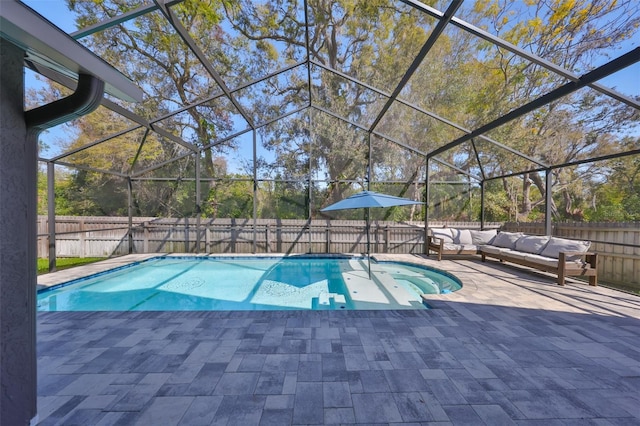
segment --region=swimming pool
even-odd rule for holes
[[[38,291],[38,311],[112,311],[233,310],[348,309],[425,309],[420,293],[447,293],[462,288],[458,279],[444,272],[406,264],[392,262],[372,263],[373,280],[369,280],[366,259],[359,257],[243,257],[161,256]]]

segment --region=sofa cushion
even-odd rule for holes
[[[558,265],[558,259],[556,258],[545,257],[545,256],[533,254],[526,254],[525,256],[525,260],[537,263],[538,264],[544,265],[548,267],[556,268]]]
[[[508,261],[509,259],[522,260],[530,253],[527,253],[515,250],[508,249],[504,249],[504,251],[500,252],[500,253],[504,260]]]
[[[452,234],[453,239],[455,244],[473,244],[471,235],[470,230],[466,229],[459,229],[451,228]]]
[[[509,249],[508,248],[493,246],[495,245],[482,245],[479,247],[479,251],[491,254],[498,254],[503,253],[509,251]]]
[[[454,240],[452,232],[452,228],[432,228],[431,231],[431,235],[434,237],[442,239],[444,243],[454,243]]]
[[[476,252],[477,250],[477,246],[472,244],[462,244],[448,243],[444,243],[443,246],[443,250],[450,252],[455,252],[460,253],[464,251],[469,252]]]
[[[534,254],[540,254],[544,249],[549,241],[550,237],[548,236],[540,236],[524,235],[517,240],[515,244],[515,250],[522,252]]]
[[[494,230],[486,230],[482,231],[474,230],[470,230],[472,240],[472,244],[479,245],[488,244],[492,244],[497,234],[497,230],[493,229]]]
[[[540,254],[544,256],[558,259],[560,252],[587,252],[591,243],[588,241],[584,241],[572,240],[555,237],[551,237],[547,245]],[[566,260],[575,260],[580,258],[580,256],[569,256]]]
[[[492,244],[493,245],[498,247],[502,247],[511,249],[515,248],[516,241],[523,236],[523,232],[515,232],[517,233],[509,232],[501,232],[497,234],[497,235]]]

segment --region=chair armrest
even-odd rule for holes
[[[595,252],[560,252],[558,258],[560,263],[566,262],[567,256],[577,256],[584,257],[587,264],[588,262],[593,269],[597,268],[597,262],[598,254]]]
[[[444,243],[444,239],[442,238],[431,236],[427,236],[428,241],[430,245],[433,243],[433,245],[437,245],[441,247],[442,247]]]
[[[597,255],[597,253],[595,252],[591,252],[573,251],[569,251],[565,252],[560,252],[560,253],[565,255],[566,256],[576,256],[574,255],[582,256],[586,256]]]

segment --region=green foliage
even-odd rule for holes
[[[205,202],[203,204],[202,211],[203,217],[218,218],[253,218],[253,196],[252,183],[247,181],[221,181],[212,184]],[[234,176],[237,178],[243,178],[240,176]]]
[[[104,260],[104,258],[97,258],[88,257],[84,258],[56,258],[56,269],[61,270],[96,262],[99,261]],[[49,269],[49,259],[37,258],[37,264],[38,274],[43,274],[48,273]]]
[[[511,204],[505,192],[499,191],[501,192],[485,192],[485,208],[484,210],[485,220],[491,222],[506,222],[514,219],[511,213]]]
[[[258,217],[263,218],[298,219],[308,219],[308,210],[307,206],[309,197],[308,190],[308,186],[303,183],[293,182],[277,182],[267,182],[261,183],[258,188]]]

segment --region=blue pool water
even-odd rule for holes
[[[233,310],[337,309],[425,309],[420,298],[420,293],[445,293],[461,288],[459,281],[450,275],[433,270],[397,263],[372,263],[374,281],[368,280],[366,262],[361,258],[284,257],[280,258],[160,257],[42,290],[38,294],[38,311],[102,311]]]

